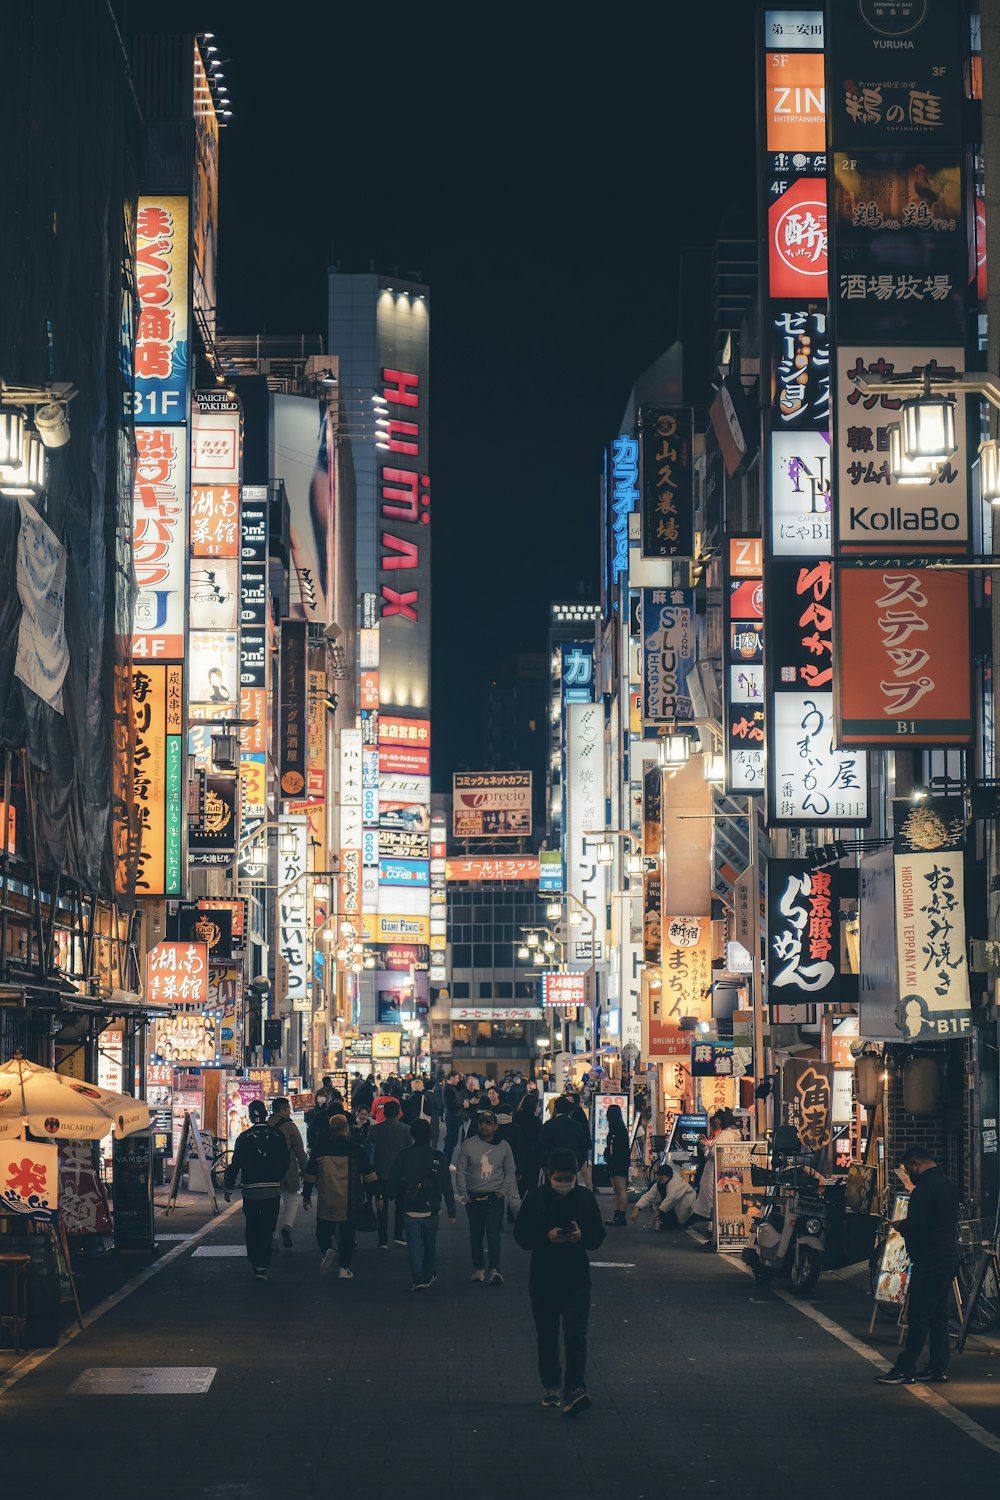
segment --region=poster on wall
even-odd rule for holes
[[[754,1223],[760,1214],[767,1188],[753,1184],[752,1167],[767,1167],[767,1143],[734,1142],[715,1146],[715,1206],[714,1221],[716,1250],[725,1253],[739,1253],[753,1242]]]

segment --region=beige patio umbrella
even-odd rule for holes
[[[149,1125],[149,1111],[145,1102],[89,1084],[32,1063],[18,1056],[0,1066],[0,1140],[21,1137],[26,1127],[34,1137],[44,1140],[100,1140],[113,1129],[118,1140]]]

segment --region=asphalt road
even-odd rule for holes
[[[242,1241],[239,1209],[159,1262],[151,1274],[56,1352],[33,1357],[0,1375],[0,1456],[8,1492],[151,1500],[253,1500],[297,1494],[360,1499],[371,1494],[510,1500],[513,1495],[666,1497],[920,1496],[996,1494],[1000,1483],[1000,1353],[986,1342],[953,1363],[954,1382],[931,1396],[924,1389],[874,1387],[881,1356],[894,1354],[895,1328],[884,1318],[872,1346],[862,1342],[870,1307],[849,1280],[828,1277],[805,1306],[756,1287],[750,1276],[685,1235],[611,1229],[595,1265],[589,1375],[593,1409],[572,1422],[540,1407],[526,1285],[527,1257],[504,1235],[504,1287],[472,1285],[464,1224],[441,1227],[439,1283],[426,1293],[410,1294],[405,1250],[377,1251],[373,1235],[361,1238],[353,1282],[321,1283],[311,1227],[301,1215],[294,1250],[276,1256],[269,1282],[254,1282],[242,1257],[204,1257],[191,1250]],[[183,1395],[83,1395],[70,1390],[85,1371],[139,1366],[214,1369],[207,1392]]]

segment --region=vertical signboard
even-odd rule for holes
[[[290,999],[294,1010],[308,1012],[311,1008],[311,987],[309,960],[307,885],[308,855],[308,818],[297,815],[281,815],[278,828],[277,918],[279,970],[284,975],[285,995],[277,997]]]
[[[610,571],[612,583],[627,574],[628,566],[629,525],[628,518],[635,508],[640,498],[638,485],[639,445],[636,437],[623,433],[615,439],[611,451],[611,481],[612,491],[610,508]]]
[[[663,981],[661,1011],[663,1018],[677,1026],[683,1018],[706,1020],[711,1018],[712,953],[711,920],[706,916],[681,917],[665,915],[663,919],[662,948]]]
[[[308,735],[307,729],[307,625],[305,620],[282,620],[280,647],[280,709],[279,784],[282,798],[301,798],[306,786]]]
[[[592,914],[593,922],[574,929],[568,955],[571,967],[577,964],[589,965],[597,955],[592,945],[595,932],[604,930],[604,866],[597,862],[594,831],[605,827],[604,772],[604,710],[601,704],[569,704],[566,708],[566,780],[564,796],[566,811],[566,855],[567,891]]]
[[[133,794],[138,813],[139,843],[136,892],[139,897],[177,896],[181,893],[183,697],[182,665],[135,661],[132,672],[132,707],[136,736],[133,781]]]
[[[770,1004],[833,1003],[839,1000],[840,950],[840,924],[838,891],[839,869],[812,870],[804,859],[770,859],[767,863],[767,969]]]
[[[759,537],[728,538],[723,604],[724,654],[723,689],[727,794],[762,793],[765,767],[763,593],[763,544]]]
[[[868,769],[864,755],[838,752],[833,720],[834,657],[831,518],[833,495],[830,435],[830,350],[827,321],[828,259],[823,11],[773,9],[763,15],[760,86],[760,176],[767,226],[761,257],[761,306],[763,385],[769,398],[762,402],[765,649],[764,688],[767,728],[767,821],[770,826],[809,824],[847,825],[868,823]]]
[[[831,314],[835,344],[836,556],[868,553],[885,565],[866,572],[838,565],[838,727],[842,743],[878,746],[967,743],[970,733],[968,580],[922,572],[919,561],[938,551],[966,555],[971,543],[964,399],[956,403],[957,454],[935,466],[927,484],[900,485],[889,462],[889,425],[901,420],[900,399],[890,390],[861,391],[865,377],[928,372],[942,391],[955,370],[965,369],[971,299],[969,246],[974,240],[963,128],[968,19],[950,0],[916,0],[890,5],[868,1],[831,8],[827,51],[831,154],[828,173],[832,236]]]
[[[843,745],[899,746],[968,745],[973,728],[968,578],[964,573],[900,567],[890,569],[843,566],[839,571],[840,680],[839,684],[840,740]]]
[[[642,556],[650,558],[692,557],[694,550],[694,506],[693,413],[690,408],[643,407],[639,412],[642,476],[641,534]]]
[[[136,221],[136,278],[140,310],[135,353],[135,417],[141,425],[185,423],[190,399],[189,277],[189,213],[187,197],[142,195],[139,199]]]
[[[643,695],[642,716],[644,724],[658,724],[694,718],[694,708],[688,679],[695,667],[695,598],[693,589],[647,589],[641,590],[641,608],[643,655]]]
[[[899,982],[899,1027],[908,1042],[941,1041],[971,1033],[971,1006],[966,948],[964,879],[965,805],[960,798],[938,798],[916,807],[905,801],[895,801],[893,854],[896,916],[896,942]]]

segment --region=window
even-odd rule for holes
[[[478,985],[478,997],[481,999],[492,999],[494,988],[492,981],[480,981]]]
[[[452,969],[468,969],[472,967],[472,952],[471,945],[465,943],[452,946]]]
[[[493,965],[493,949],[491,943],[474,943],[473,950],[473,967],[477,968],[490,969]],[[455,965],[454,950],[453,952],[453,968]]]
[[[469,982],[453,982],[450,988],[451,997],[456,1000],[468,1000],[470,997],[470,987]]]
[[[527,981],[517,981],[515,984],[515,999],[536,1000],[536,982],[529,980]]]
[[[509,981],[497,981],[494,987],[494,991],[496,999],[509,1000],[513,998],[513,984]]]

